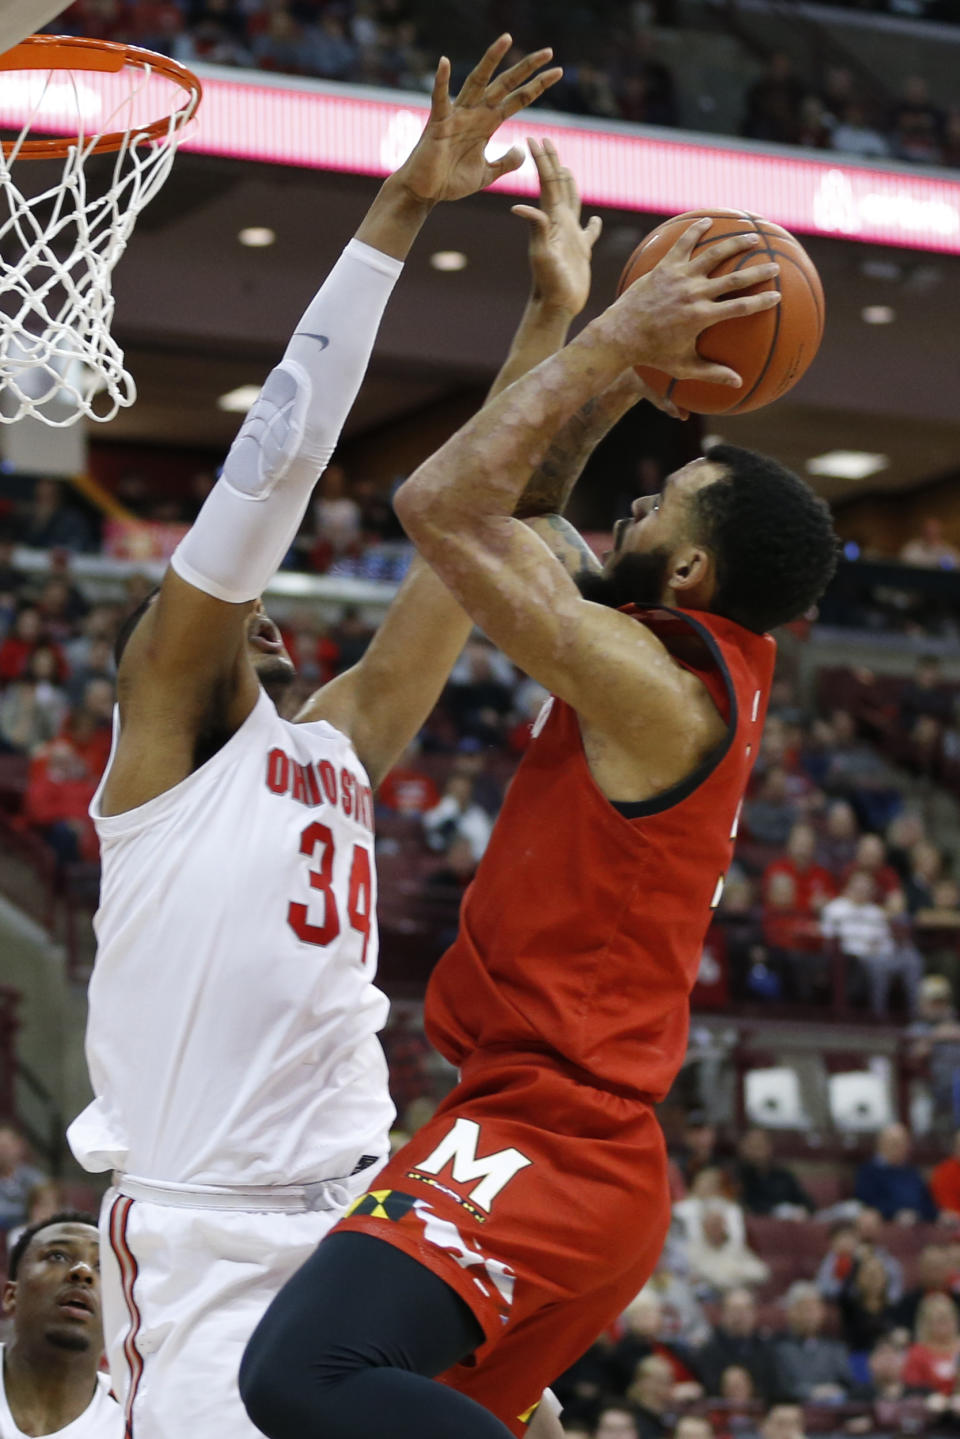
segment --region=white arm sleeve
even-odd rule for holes
[[[301,523],[315,483],[329,461],[362,382],[384,310],[403,263],[353,239],[348,245],[302,318],[279,365],[271,372],[231,447],[221,475],[193,525],[170,558],[174,570],[191,585],[225,602],[241,603],[258,597],[276,572]]]

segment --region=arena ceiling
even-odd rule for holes
[[[259,382],[278,356],[296,319],[368,205],[378,182],[353,176],[254,165],[182,154],[166,188],[143,216],[115,275],[116,325],[138,384],[141,399],[96,438],[227,448],[238,419],[216,408],[217,396],[244,383]],[[868,481],[870,490],[908,488],[960,468],[960,259],[817,239],[808,243],[824,281],[828,302],[827,334],[817,363],[786,400],[753,415],[707,424],[725,439],[771,451],[799,469],[809,457],[837,447],[885,454],[890,467]],[[491,377],[506,349],[526,291],[525,233],[506,196],[486,195],[435,211],[391,303],[368,380],[347,426],[355,436],[420,411]],[[594,310],[613,292],[623,261],[641,237],[660,217],[608,211],[595,259]],[[252,225],[271,227],[278,238],[268,249],[246,249],[237,242],[238,231]],[[463,250],[470,263],[458,273],[437,273],[428,259],[437,250]],[[848,497],[867,486],[825,479],[818,486],[831,498]],[[861,318],[865,306],[892,307],[895,322],[871,327]]]

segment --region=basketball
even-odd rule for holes
[[[655,266],[689,225],[701,218],[712,218],[712,226],[698,243],[697,250],[739,234],[758,232],[764,242],[746,254],[739,254],[718,266],[714,275],[775,260],[780,264],[780,275],[747,291],[753,293],[778,287],[783,297],[779,306],[761,313],[716,324],[700,336],[697,349],[704,359],[728,365],[743,377],[742,389],[696,380],[676,380],[656,369],[637,365],[638,374],[661,396],[690,411],[707,414],[742,413],[763,407],[782,396],[800,379],[816,356],[824,333],[825,305],[821,280],[808,254],[795,238],[782,226],[738,210],[717,209],[687,212],[669,220],[650,233],[630,257],[621,275],[617,295]]]

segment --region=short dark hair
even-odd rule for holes
[[[8,1257],[8,1270],[7,1277],[9,1281],[15,1281],[24,1255],[32,1240],[42,1231],[57,1224],[68,1223],[84,1224],[98,1229],[98,1218],[88,1212],[76,1210],[64,1210],[47,1219],[41,1220],[25,1228],[13,1246]]]
[[[802,616],[822,595],[835,571],[839,547],[829,508],[801,478],[769,457],[725,443],[708,449],[706,459],[727,469],[727,476],[695,492],[694,505],[703,540],[716,559],[717,589],[709,610],[760,634]]]
[[[122,622],[114,644],[114,665],[119,668],[123,653],[138,623],[160,593],[160,587],[157,586],[128,614]]]

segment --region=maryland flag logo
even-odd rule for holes
[[[413,1209],[416,1197],[397,1191],[389,1190],[367,1191],[359,1197],[346,1212],[346,1218],[356,1215],[366,1215],[382,1219],[397,1221],[402,1219]]]

